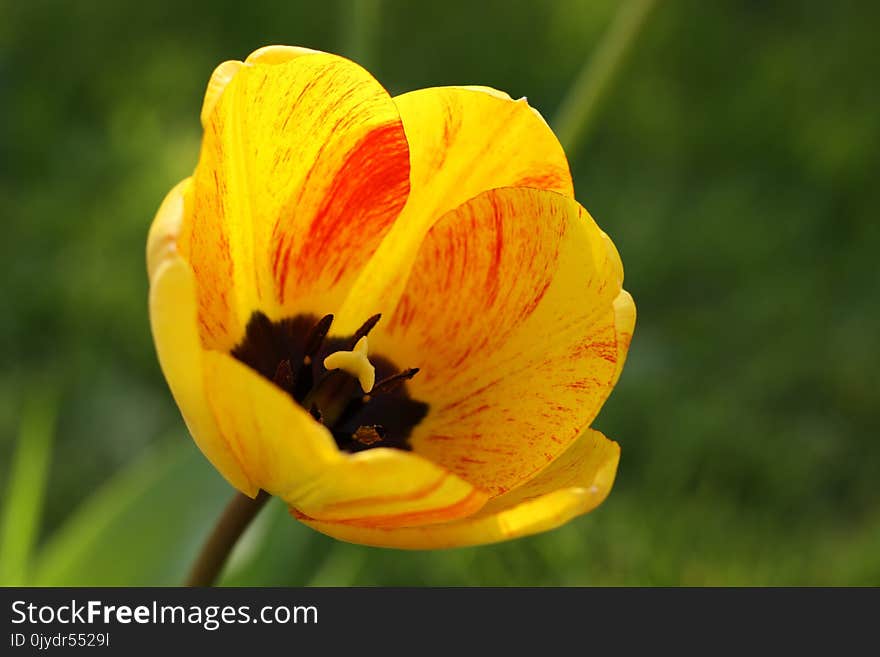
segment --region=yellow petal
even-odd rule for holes
[[[486,503],[487,495],[436,465],[412,453],[382,448],[351,454],[339,452],[329,431],[279,388],[230,356],[216,352],[205,352],[204,357],[207,398],[220,432],[251,480],[260,488],[269,492],[313,517],[370,526],[391,526],[439,522],[472,514]]]
[[[224,90],[243,65],[241,61],[231,60],[222,63],[215,69],[209,81],[203,102],[201,117],[202,126],[207,126],[212,112]],[[326,54],[319,51],[295,46],[270,45],[259,49],[248,56],[245,63],[257,63],[269,65],[285,63],[303,55]]]
[[[293,504],[304,490],[309,490],[328,467],[343,460],[329,431],[315,420],[283,391],[248,367],[227,354],[216,352],[204,352],[204,385],[210,407],[220,432],[252,482],[260,488]]]
[[[589,214],[572,199],[547,191],[507,187],[482,194],[448,214],[435,225],[424,240],[397,309],[370,334],[374,353],[393,354],[400,366],[421,368],[419,373],[408,385],[413,396],[430,404],[429,414],[414,430],[411,441],[414,450],[495,496],[529,479],[559,455],[591,423],[610,392],[617,370],[618,353],[613,302],[620,290],[618,263]]]
[[[241,68],[242,62],[234,60],[222,62],[214,71],[208,83],[203,101],[200,119],[203,126],[209,125],[211,115],[222,94],[229,83]]]
[[[502,187],[534,187],[573,196],[573,189],[567,159],[553,132],[524,99],[514,101],[507,94],[483,87],[446,87],[418,90],[395,98],[406,132],[411,158],[411,191],[408,204],[380,249],[364,270],[334,322],[334,332],[344,334],[353,332],[364,318],[394,306],[401,293],[419,244],[429,229],[442,215],[486,190]]]
[[[255,63],[272,65],[277,64],[283,64],[301,56],[318,54],[327,55],[325,52],[299,46],[275,45],[268,45],[260,48],[249,55],[245,61],[248,63]]]
[[[616,246],[608,235],[603,231],[601,234],[608,253],[609,262],[612,264],[614,271],[620,285],[622,285],[624,278],[624,274],[622,261]]]
[[[185,210],[185,197],[191,179],[187,178],[176,185],[165,197],[149,230],[147,245],[147,263],[148,275],[151,280],[161,263],[170,257],[177,256],[176,243],[181,227]]]
[[[275,47],[257,52],[228,79],[233,66],[221,67],[210,87],[201,156],[192,181],[191,205],[176,246],[191,265],[197,278],[201,335],[204,346],[226,352],[237,342],[251,313],[258,308],[273,318],[304,312],[323,314],[338,308],[356,275],[376,249],[404,205],[409,190],[409,155],[401,121],[393,100],[368,72],[350,61],[336,56]]]
[[[197,307],[195,281],[191,269],[183,259],[173,253],[151,257],[151,278],[149,302],[151,326],[160,365],[176,402],[198,447],[219,472],[237,489],[253,498],[260,487],[250,479],[219,431],[207,401],[203,384],[203,354],[197,326]],[[163,235],[162,225],[166,222],[174,223],[166,217],[154,225],[157,235]],[[157,241],[150,240],[150,244],[163,244],[164,240],[157,237]],[[158,246],[150,253],[160,253]],[[177,200],[171,204],[177,206]]]
[[[626,290],[622,290],[614,302],[615,322],[617,341],[617,370],[612,385],[616,384],[626,360],[636,321],[636,308],[631,295]]]
[[[452,87],[441,87],[438,89],[459,89],[480,92],[488,94],[504,100],[513,100],[511,96],[506,92],[490,87],[482,85],[459,85]],[[413,94],[418,92],[409,92]]]
[[[619,446],[596,431],[587,430],[567,451],[530,482],[506,494],[492,500],[474,515],[457,521],[418,527],[387,528],[354,526],[350,524],[317,520],[297,515],[303,522],[321,532],[342,540],[360,544],[407,549],[432,549],[476,545],[502,541],[550,530],[594,509],[606,498],[613,484],[619,459]]]
[[[310,491],[300,494],[294,506],[300,513],[312,518],[365,527],[414,526],[442,522],[471,515],[480,509],[488,498],[487,494],[416,454],[388,448],[377,448],[350,455],[325,472]]]

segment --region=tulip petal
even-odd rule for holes
[[[622,290],[614,302],[615,324],[617,339],[617,370],[612,385],[616,385],[627,357],[636,321],[636,308],[632,297],[626,290]]]
[[[443,522],[472,515],[486,503],[488,495],[424,458],[410,452],[385,448],[378,448],[349,455],[326,472],[310,491],[300,494],[295,504],[299,512],[313,518],[367,527],[413,526]]]
[[[431,229],[420,249],[401,301],[395,312],[370,335],[375,353],[392,353],[402,366],[420,368],[419,375],[408,383],[412,396],[430,404],[429,414],[414,430],[410,441],[415,451],[496,496],[532,477],[566,449],[592,421],[609,394],[617,373],[618,351],[613,302],[620,292],[619,261],[608,247],[604,236],[585,210],[570,198],[542,190],[507,188],[486,192],[449,213]]]
[[[197,324],[196,282],[189,266],[179,255],[166,253],[160,260],[158,256],[151,257],[151,279],[149,300],[151,327],[161,368],[189,430],[200,450],[232,486],[253,498],[260,488],[251,480],[219,431],[208,403],[203,384],[203,354]],[[154,241],[151,229],[150,254],[163,252],[152,245],[167,244],[162,227],[168,220],[167,216],[160,222],[153,224],[158,241]],[[175,196],[171,201],[172,206],[177,206],[179,199]]]
[[[517,489],[493,499],[474,515],[457,521],[418,527],[387,528],[354,526],[350,524],[318,520],[295,513],[300,520],[318,531],[339,539],[359,544],[406,549],[432,549],[478,545],[508,540],[550,530],[560,526],[577,516],[593,510],[606,498],[613,484],[619,459],[619,446],[595,430],[588,430],[556,460],[532,480]]]
[[[209,125],[212,113],[225,89],[243,65],[241,61],[231,60],[222,63],[215,68],[208,83],[203,101],[200,118],[203,128]]]
[[[208,351],[203,353],[204,365],[204,385],[209,405],[220,432],[250,479],[260,488],[289,502],[296,501],[302,492],[310,489],[327,468],[343,460],[329,431],[279,388],[242,363],[224,353]]]
[[[394,98],[402,119],[410,147],[413,209],[427,216],[428,227],[442,215],[482,192],[499,187],[530,187],[552,191],[573,197],[573,185],[565,153],[551,129],[525,99],[513,100],[507,94],[485,87],[436,87],[410,92]]]
[[[405,204],[409,186],[409,156],[403,126],[392,98],[368,72],[347,59],[323,53],[275,47],[258,51],[243,65],[223,64],[213,76],[206,98],[205,129],[200,160],[192,179],[192,203],[176,246],[192,265],[198,284],[200,331],[205,347],[227,352],[238,340],[253,310],[260,309],[272,318],[304,312],[322,314],[335,310]]]
[[[306,55],[328,55],[325,52],[300,46],[278,45],[268,45],[260,48],[253,52],[246,58],[245,63],[251,63],[268,64],[272,65],[277,64],[284,64],[296,58]]]
[[[206,90],[201,113],[201,124],[206,127],[210,121],[211,114],[225,88],[242,67],[243,63],[236,60],[231,60],[222,63],[215,69],[210,79]],[[282,64],[304,55],[321,54],[327,54],[317,50],[294,46],[272,45],[263,47],[251,53],[245,63],[275,64]]]
[[[471,485],[416,454],[392,449],[376,449],[353,454],[340,452],[328,430],[276,386],[230,356],[217,352],[204,352],[204,379],[208,402],[220,432],[251,480],[261,488],[279,497],[313,517],[368,526],[414,525],[445,521],[472,514],[484,505],[489,496]]]
[[[333,331],[343,334],[352,333],[365,317],[394,306],[402,291],[418,246],[431,226],[444,214],[486,190],[503,187],[530,187],[555,191],[573,198],[573,187],[565,152],[542,117],[523,99],[515,101],[502,92],[484,87],[444,87],[423,89],[395,97],[406,132],[411,158],[411,190],[409,202],[383,244],[365,268],[336,318]]]
[[[146,254],[148,275],[151,281],[161,264],[168,259],[177,256],[177,248],[176,244],[184,217],[186,202],[185,198],[190,188],[191,179],[187,178],[176,185],[165,197],[149,229]]]

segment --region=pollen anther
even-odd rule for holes
[[[368,338],[364,336],[357,341],[352,351],[338,351],[327,356],[324,360],[324,367],[329,370],[340,369],[357,378],[364,392],[369,393],[372,389],[375,382],[375,370],[368,358]]]

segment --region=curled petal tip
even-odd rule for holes
[[[203,126],[207,125],[213,111],[220,99],[225,89],[241,68],[242,62],[235,60],[230,60],[222,63],[215,69],[208,83],[203,102],[200,119]]]
[[[244,61],[249,64],[259,63],[272,65],[277,64],[283,64],[304,55],[325,54],[321,51],[303,47],[296,46],[274,45],[268,45],[260,48],[251,53]]]

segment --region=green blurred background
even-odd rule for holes
[[[495,546],[416,554],[341,544],[298,525],[275,500],[237,549],[223,582],[258,585],[880,585],[880,361],[879,186],[880,88],[875,77],[877,3],[659,0],[570,158],[579,199],[617,242],[640,315],[625,374],[595,425],[623,445],[619,477],[610,497],[598,510],[554,532]],[[369,68],[392,93],[442,84],[485,84],[526,97],[550,119],[618,13],[614,0],[386,2],[147,2],[0,0],[0,211],[6,232],[0,244],[0,438],[1,580],[29,584],[173,584],[179,581],[231,491],[190,442],[158,367],[148,329],[144,251],[147,228],[165,192],[195,166],[200,137],[198,115],[204,86],[215,65],[269,43],[301,44],[352,56]]]

